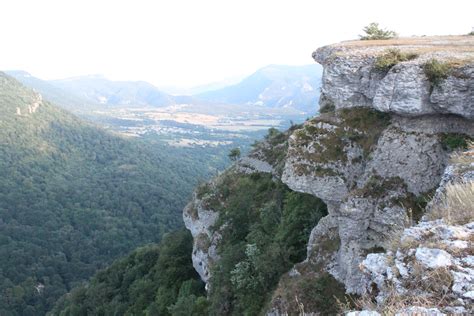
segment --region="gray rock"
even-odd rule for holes
[[[394,113],[409,116],[416,116],[437,113],[458,115],[470,119],[474,119],[474,62],[472,62],[474,55],[474,39],[465,39],[462,44],[472,49],[465,51],[450,49],[460,45],[459,38],[446,38],[442,51],[438,49],[439,43],[428,39],[413,41],[408,44],[393,42],[393,47],[389,44],[379,46],[375,45],[363,45],[359,42],[345,42],[319,48],[313,54],[313,58],[324,67],[322,87],[322,99],[325,103],[331,102],[338,108],[343,108],[360,106],[373,107],[381,111]],[[450,75],[431,91],[431,85],[424,73],[423,66],[431,57],[440,61],[465,60],[464,65],[453,71]],[[407,52],[414,52],[419,55],[416,59],[399,63],[390,69],[386,75],[375,69],[376,57],[385,53],[386,50],[392,48]]]
[[[368,162],[367,170],[373,171],[384,178],[400,177],[407,186],[408,191],[417,194],[427,191],[437,186],[445,167],[447,156],[439,141],[438,136],[424,133],[409,133],[403,132],[394,127],[386,129],[378,142],[376,150],[372,154],[372,160]]]
[[[446,267],[452,265],[452,256],[444,250],[438,249],[433,249],[422,247],[416,249],[416,252],[415,256],[418,262],[429,268],[433,269]]]
[[[395,316],[417,316],[421,315],[426,316],[443,316],[447,315],[443,313],[437,308],[428,308],[415,306],[411,306],[413,307],[406,308],[396,313]]]
[[[207,284],[211,276],[210,269],[213,263],[220,258],[217,253],[217,244],[221,237],[219,233],[211,230],[218,217],[218,213],[214,211],[205,208],[201,200],[194,195],[192,200],[185,208],[183,212],[183,219],[186,227],[191,233],[193,237],[193,245],[192,260],[194,269],[197,271],[203,281]]]
[[[365,311],[354,311],[344,314],[347,316],[380,316],[380,313],[379,313],[375,311],[363,310]]]

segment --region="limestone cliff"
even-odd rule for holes
[[[392,247],[394,236],[399,236],[406,228],[417,224],[424,214],[426,202],[435,197],[429,208],[439,203],[440,181],[448,182],[443,175],[448,164],[450,154],[459,147],[465,147],[474,134],[474,37],[458,37],[415,38],[384,41],[369,41],[346,42],[317,49],[313,56],[324,68],[320,105],[324,113],[286,132],[279,142],[264,141],[247,157],[242,159],[232,168],[240,173],[267,172],[294,191],[310,194],[323,200],[327,205],[329,214],[313,228],[307,246],[307,258],[282,277],[267,308],[269,315],[318,312],[318,306],[302,293],[301,286],[304,282],[315,282],[328,273],[343,284],[347,293],[366,295],[370,289],[367,273],[361,266],[371,253],[384,253]],[[195,236],[195,249],[193,261],[199,252],[209,259],[198,259],[206,268],[197,268],[204,280],[212,282],[207,276],[213,270],[207,265],[218,257],[199,246],[197,237],[208,224],[202,224],[198,210],[195,216],[185,215],[187,226]],[[212,241],[217,240],[209,229],[203,233]],[[199,205],[199,200],[195,199],[190,205]],[[467,248],[473,248],[471,239]],[[191,214],[189,206],[185,214]]]

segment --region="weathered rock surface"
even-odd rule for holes
[[[473,112],[474,102],[471,97],[474,88],[472,81],[474,39],[449,37],[437,42],[432,39],[418,39],[369,43],[351,42],[328,46],[317,50],[312,56],[324,66],[322,106],[335,107],[336,114],[327,113],[308,121],[291,135],[282,179],[291,189],[315,195],[328,204],[329,215],[313,229],[308,245],[308,256],[306,262],[320,269],[321,265],[346,287],[348,293],[363,294],[367,289],[363,287],[365,276],[360,269],[360,264],[370,253],[384,251],[390,247],[394,237],[407,226],[419,219],[416,205],[438,187],[448,161],[448,154],[442,140],[445,134],[455,133],[474,136]],[[446,61],[454,58],[463,64],[437,87],[432,87],[423,70],[423,64],[431,58]],[[419,264],[427,268],[455,266],[456,261],[445,249],[432,249],[428,246],[418,250]],[[377,57],[395,46],[402,51],[418,53],[417,59],[397,64],[384,74],[374,68]],[[457,249],[468,247],[465,240],[446,240],[443,245]],[[390,121],[385,124],[378,124],[383,117],[373,116],[369,109],[389,113]],[[305,270],[296,265],[292,278],[304,278]],[[398,261],[397,270],[402,275],[407,276],[412,272]],[[337,240],[337,247],[320,247],[328,242],[324,235],[333,236],[328,240]],[[445,48],[457,41],[456,48]],[[463,173],[463,179],[470,178],[470,173]],[[446,94],[454,94],[452,99]],[[283,282],[279,288],[287,286]],[[415,257],[415,249],[411,256]]]
[[[416,226],[405,229],[401,237],[399,246],[386,253],[369,254],[361,264],[361,268],[367,277],[363,283],[370,292],[377,288],[376,298],[381,310],[385,308],[388,301],[395,301],[406,305],[417,301],[413,298],[423,298],[425,304],[434,304],[431,306],[444,306],[440,309],[447,313],[456,313],[472,314],[474,301],[471,296],[474,289],[474,272],[471,254],[474,250],[474,222],[463,225],[448,225],[442,220],[422,222]],[[455,247],[456,243],[460,247]]]
[[[210,277],[210,270],[212,263],[218,260],[218,256],[216,247],[220,237],[219,233],[212,230],[212,227],[215,223],[218,217],[218,213],[212,210],[206,208],[202,201],[195,194],[192,200],[185,208],[183,212],[183,219],[186,227],[191,233],[193,237],[193,247],[192,258],[193,266],[200,276],[203,281],[207,283]]]
[[[323,81],[322,87],[321,108],[330,103],[338,109],[359,106],[372,107],[380,111],[409,116],[415,116],[440,113],[444,114],[451,113],[470,119],[474,119],[474,39],[469,36],[446,36],[433,38],[425,37],[368,42],[355,41],[331,45],[320,48],[313,53],[313,58],[324,66]],[[452,64],[452,70],[449,75],[440,85],[432,87],[423,70],[423,65],[432,58]],[[418,55],[415,59],[401,62],[392,67],[386,74],[375,68],[377,57],[385,53],[388,49],[398,49],[403,52],[412,53]]]
[[[449,163],[449,152],[442,140],[445,135],[474,136],[474,37],[442,37],[438,38],[419,38],[370,42],[349,42],[324,47],[314,52],[313,57],[324,66],[321,106],[336,109],[305,122],[301,127],[294,127],[275,141],[263,141],[249,156],[237,161],[233,170],[243,174],[258,172],[270,173],[295,191],[312,194],[327,203],[329,215],[321,220],[312,230],[308,243],[306,260],[296,265],[282,278],[269,307],[268,315],[283,315],[288,312],[288,308],[305,302],[284,301],[295,297],[280,295],[288,288],[295,288],[300,280],[315,280],[325,273],[344,285],[347,292],[365,295],[374,287],[378,288],[377,303],[383,304],[391,291],[399,294],[425,298],[430,292],[411,284],[417,272],[449,271],[443,275],[452,279],[452,284],[442,284],[435,290],[447,294],[448,303],[441,307],[436,304],[419,306],[414,302],[398,310],[399,315],[415,315],[422,313],[437,315],[466,312],[473,303],[473,242],[474,223],[462,225],[426,217],[417,224],[423,210],[419,203],[434,193],[434,197],[426,209],[431,212],[443,199],[450,184],[471,182],[474,178],[474,163],[468,168],[463,164]],[[210,211],[196,197],[185,210],[185,223],[194,235],[193,264],[205,282],[209,281],[209,266],[218,258],[214,248],[221,236],[209,229],[217,219],[217,213]],[[456,60],[456,67],[439,86],[433,86],[426,77],[423,66],[432,57],[444,62]],[[390,48],[418,54],[417,58],[397,64],[386,73],[375,70],[376,58]],[[368,308],[350,315],[378,315],[379,310]],[[394,242],[401,234],[400,243],[406,245],[394,251]],[[305,310],[308,316],[314,311]]]
[[[367,255],[360,266],[365,275],[364,279],[361,283],[367,291],[366,296],[374,295],[377,302],[377,310],[385,313],[397,307],[421,304],[437,308],[435,315],[456,314],[466,315],[474,313],[474,205],[461,203],[453,204],[448,204],[450,208],[440,212],[438,206],[444,205],[451,199],[458,199],[458,194],[451,192],[445,192],[450,185],[460,185],[468,188],[474,184],[474,178],[472,174],[474,170],[474,156],[471,149],[461,154],[452,159],[452,165],[447,167],[439,188],[429,205],[427,212],[422,221],[416,225],[405,229],[399,237],[394,237],[389,251],[385,253],[372,253]],[[413,311],[416,307],[410,307],[398,312],[404,315],[409,311]],[[464,213],[460,217],[455,213]]]

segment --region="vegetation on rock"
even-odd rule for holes
[[[440,135],[440,139],[443,147],[446,150],[452,151],[455,150],[464,150],[468,148],[469,142],[470,142],[474,141],[474,139],[473,138],[468,136],[468,135],[456,133],[444,133]]]
[[[241,155],[241,152],[239,148],[235,148],[233,149],[229,152],[228,156],[231,161],[235,161],[239,159]]]
[[[447,63],[438,61],[438,60],[433,58],[426,62],[423,67],[426,76],[430,83],[432,88],[439,86],[442,82],[444,80],[448,77],[451,69],[450,65]]]
[[[248,175],[229,173],[223,175],[215,191],[212,195],[215,201],[208,203],[221,214],[215,227],[223,236],[218,248],[220,259],[212,268],[211,289],[209,297],[211,305],[211,315],[234,314],[256,315],[260,312],[277,284],[281,275],[289,270],[293,264],[302,260],[306,254],[306,244],[310,231],[327,212],[326,207],[322,201],[310,195],[291,191],[278,180],[273,179],[270,174],[257,173]]]
[[[360,160],[369,156],[382,132],[390,123],[390,115],[369,108],[357,107],[359,108],[341,109],[333,113],[327,113],[312,119],[304,124],[302,129],[295,131],[295,147],[304,148],[311,145],[316,150],[310,151],[306,150],[302,150],[301,154],[306,160],[296,165],[297,171],[301,174],[306,174],[310,172],[323,176],[333,176],[338,174],[338,170],[332,168],[331,163],[345,163],[348,159],[346,152],[346,148],[356,145],[360,147],[364,155],[358,158]]]
[[[418,55],[414,53],[410,53],[404,52],[398,49],[389,49],[383,54],[377,57],[375,63],[375,69],[381,72],[386,73],[394,66],[398,63],[415,59]]]
[[[365,34],[363,35],[359,35],[361,41],[362,40],[385,40],[393,38],[397,36],[397,33],[393,31],[380,28],[379,24],[374,22],[372,23],[371,23],[367,26],[363,28],[363,30]]]

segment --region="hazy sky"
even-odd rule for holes
[[[112,79],[121,80],[147,80],[159,86],[187,86],[201,84],[250,73],[260,67],[270,64],[312,64],[311,53],[318,46],[357,37],[362,27],[373,21],[377,21],[384,27],[395,30],[401,35],[464,34],[469,32],[474,25],[474,0],[431,1],[425,0],[344,0],[290,0],[286,1],[270,0],[171,0],[167,1],[151,0],[108,1],[104,0],[0,0],[0,70],[19,69],[26,70],[41,78],[49,79],[88,74],[103,74]]]

